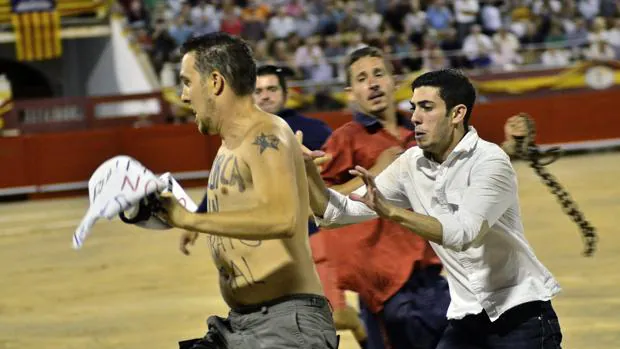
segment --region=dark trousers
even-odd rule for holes
[[[537,301],[519,305],[502,314],[495,322],[491,322],[485,312],[475,315],[469,315],[459,320],[450,320],[447,328],[437,349],[561,349],[562,336],[558,318],[550,302]]]
[[[450,300],[447,281],[440,274],[441,266],[432,266],[424,269],[415,268],[409,280],[398,292],[385,302],[383,311],[378,314],[372,314],[361,304],[362,319],[367,327],[368,338],[367,349],[383,349],[382,326],[393,349],[434,349],[439,341],[447,325],[446,315]]]

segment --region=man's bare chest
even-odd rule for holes
[[[242,159],[234,153],[230,152],[219,152],[214,161],[209,175],[207,191],[208,203],[208,212],[224,212],[244,209],[249,207],[253,201],[254,190],[251,175],[249,169]]]

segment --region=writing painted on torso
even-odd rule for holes
[[[251,181],[243,175],[248,172],[242,161],[235,154],[225,152],[218,154],[213,164],[208,183],[208,212],[212,213],[224,211],[232,211],[242,209],[252,199],[247,197],[252,195]],[[208,235],[208,242],[213,257],[217,262],[221,272],[228,275],[228,284],[233,291],[239,287],[257,285],[265,282],[257,279],[253,271],[251,257],[254,253],[253,249],[261,246],[263,242],[256,240],[242,240]]]

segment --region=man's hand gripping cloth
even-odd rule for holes
[[[102,163],[92,175],[88,182],[90,207],[73,235],[73,249],[81,248],[92,227],[98,219],[104,217],[111,221],[118,214],[123,222],[149,229],[170,229],[171,227],[154,215],[157,204],[156,194],[170,192],[190,211],[195,211],[198,207],[170,174],[166,173],[158,177],[136,160],[127,156],[117,156]]]

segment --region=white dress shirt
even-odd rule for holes
[[[547,301],[560,292],[560,286],[551,274],[535,256],[524,235],[519,206],[516,175],[508,156],[497,145],[480,139],[475,129],[471,128],[442,165],[427,158],[419,147],[410,148],[374,179],[379,190],[391,204],[404,208],[410,208],[419,213],[435,217],[443,226],[443,241],[441,245],[430,242],[446,269],[452,299],[447,314],[448,319],[460,319],[469,314],[477,314],[485,310],[492,322],[498,319],[502,313],[522,303],[539,300]],[[377,217],[375,213],[366,206],[330,189],[329,203],[323,218],[316,218],[319,225],[356,223]],[[367,191],[364,186],[354,192],[362,196]],[[483,228],[485,221],[490,228],[485,232]]]

